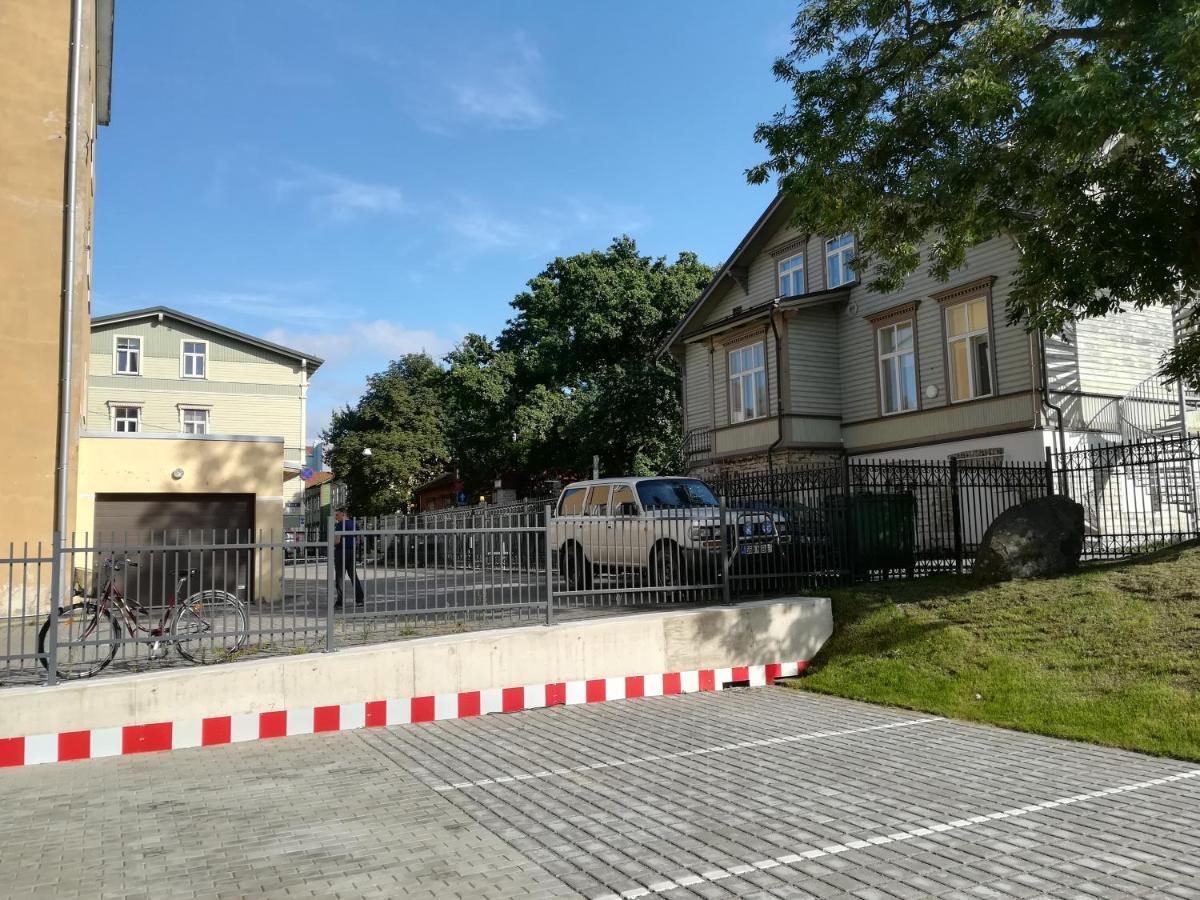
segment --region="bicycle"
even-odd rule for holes
[[[140,632],[151,639],[151,658],[165,657],[172,645],[183,658],[198,665],[226,661],[245,645],[249,635],[248,617],[244,604],[234,594],[211,589],[188,593],[189,582],[199,571],[192,568],[177,579],[176,588],[157,623],[150,616],[150,610],[125,595],[115,582],[114,575],[126,568],[136,568],[138,564],[127,558],[122,562],[110,556],[103,564],[108,573],[105,585],[94,600],[86,598],[58,610],[56,669],[59,678],[65,680],[90,678],[109,666],[123,642],[123,631],[136,641]],[[54,617],[48,617],[38,634],[39,661],[49,671],[48,638]],[[74,596],[83,597],[83,591],[77,588]]]

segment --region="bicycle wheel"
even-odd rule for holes
[[[56,674],[59,679],[68,680],[92,677],[108,665],[117,653],[121,633],[120,626],[107,608],[102,609],[93,602],[80,602],[59,610],[57,627]],[[49,616],[39,631],[38,640],[39,661],[49,670],[48,641],[52,620]]]
[[[192,595],[180,602],[171,624],[171,637],[180,655],[192,662],[206,664],[228,661],[246,644],[248,637],[248,615],[242,602],[235,596],[224,591],[206,590]]]

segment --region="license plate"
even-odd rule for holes
[[[741,555],[765,554],[771,552],[771,546],[768,544],[743,544],[740,549]]]

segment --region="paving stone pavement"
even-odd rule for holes
[[[1200,766],[950,721],[774,687],[654,698],[76,763],[0,771],[0,894],[15,897],[176,897],[663,898],[1053,898],[1200,897]]]

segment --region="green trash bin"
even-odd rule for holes
[[[860,493],[849,497],[835,496],[827,498],[827,518],[833,538],[845,555],[843,571],[848,570],[857,578],[882,570],[903,569],[910,576],[915,566],[915,524],[916,502],[912,493]]]

